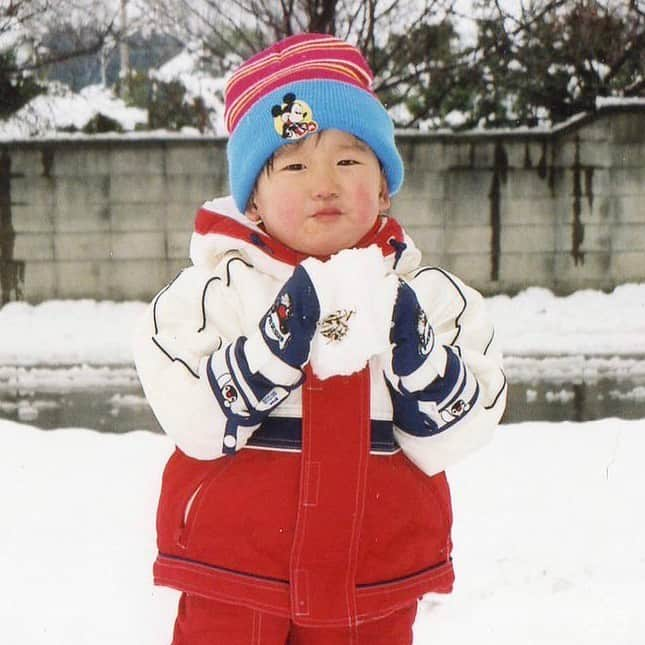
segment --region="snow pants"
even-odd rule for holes
[[[412,626],[415,619],[417,608],[416,602],[381,619],[360,624],[354,628],[314,628],[295,625],[287,618],[259,612],[245,607],[227,604],[183,593],[180,600],[172,645],[412,645]]]

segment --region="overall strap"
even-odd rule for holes
[[[298,624],[306,626],[335,625],[353,626],[356,621],[356,573],[358,549],[365,502],[367,470],[370,447],[370,388],[369,367],[349,376],[338,376],[320,381],[307,366],[303,394],[303,442],[299,499],[295,532],[290,561],[292,619]]]

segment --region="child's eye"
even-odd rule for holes
[[[283,172],[284,171],[299,171],[304,169],[305,165],[302,163],[291,163],[282,167]]]
[[[337,165],[342,166],[348,166],[360,164],[358,163],[360,162],[354,159],[343,159],[339,161]]]

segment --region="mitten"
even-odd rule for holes
[[[294,368],[300,368],[307,363],[311,349],[311,342],[314,335],[320,314],[320,306],[314,285],[306,269],[300,264],[279,293],[272,306],[260,322],[261,335],[268,348],[276,358]]]
[[[208,361],[207,372],[210,385],[227,420],[223,442],[223,453],[233,453],[238,447],[237,428],[242,427],[252,429],[258,427],[269,412],[285,399],[293,388],[303,381],[302,367],[307,363],[311,349],[311,343],[320,314],[319,302],[313,284],[304,267],[298,266],[279,292],[273,304],[260,321],[258,331],[248,338],[242,336],[213,354]]]
[[[438,343],[426,313],[420,304],[413,289],[401,280],[394,308],[390,339],[392,343],[392,371],[399,381],[391,384],[395,421],[399,427],[414,435],[427,435],[445,430],[464,416],[474,405],[479,395],[478,383],[459,355],[456,347]]]
[[[405,282],[400,280],[393,312],[390,339],[392,346],[392,372],[399,377],[402,387],[409,392],[421,390],[443,372],[445,367],[445,351],[443,347],[437,346],[434,331],[412,288]]]

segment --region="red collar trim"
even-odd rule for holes
[[[308,257],[282,244],[263,232],[251,229],[235,219],[203,208],[198,211],[195,222],[195,233],[200,235],[217,234],[244,241],[253,245],[271,257],[282,262],[295,266]],[[384,217],[377,220],[373,228],[356,244],[355,248],[363,248],[375,244],[380,248],[384,258],[400,251],[400,245],[405,243],[403,230],[397,221],[389,217]]]

